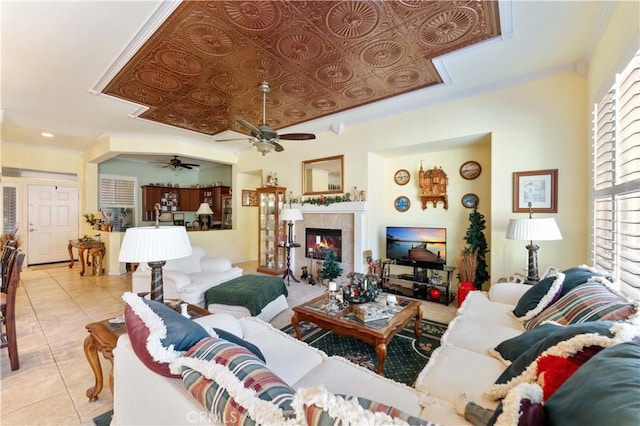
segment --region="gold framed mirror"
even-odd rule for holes
[[[302,166],[302,183],[303,195],[328,194],[344,193],[344,184],[343,180],[344,176],[343,154],[335,156],[303,161]]]

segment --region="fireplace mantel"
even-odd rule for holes
[[[302,204],[292,204],[290,208],[299,209],[305,218],[305,221],[295,223],[296,235],[304,235],[304,227],[306,224],[308,215],[352,215],[353,219],[353,228],[348,230],[348,234],[343,231],[343,247],[345,243],[345,238],[352,230],[353,237],[351,253],[346,261],[345,254],[345,250],[343,249],[343,259],[342,263],[344,275],[350,271],[360,272],[364,272],[365,268],[363,253],[364,250],[371,249],[368,245],[366,227],[367,202],[342,202],[328,205]],[[294,258],[297,265],[305,265],[304,254],[300,250]]]
[[[367,210],[367,202],[341,202],[327,205],[303,204],[292,204],[290,208],[299,209],[304,213],[365,213]]]

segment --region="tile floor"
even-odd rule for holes
[[[79,276],[79,268],[68,269],[67,264],[56,264],[46,268],[40,267],[24,268],[17,297],[17,320],[20,370],[11,372],[6,349],[0,350],[0,425],[79,425],[92,424],[92,419],[112,408],[113,399],[108,387],[109,362],[100,357],[106,384],[97,401],[90,403],[85,395],[87,388],[93,385],[93,374],[86,360],[83,349],[83,343],[87,334],[85,324],[122,314],[123,304],[121,297],[122,293],[131,289],[130,273],[120,276]],[[448,322],[456,315],[455,302],[448,306],[423,301],[423,316],[441,322]],[[323,289],[319,286],[309,286],[291,281],[289,304],[294,306],[321,293]],[[271,321],[274,326],[280,328],[289,322],[292,311],[286,310]],[[255,271],[255,264],[239,264],[247,272]]]

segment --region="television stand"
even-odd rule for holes
[[[423,268],[415,266],[412,274],[406,274],[390,275],[390,268],[391,260],[383,263],[383,274],[382,278],[383,288],[386,292],[448,305],[455,299],[455,293],[451,291],[452,274],[456,268],[447,266],[440,265],[434,271],[444,271],[441,283],[432,283],[427,272],[432,268]]]

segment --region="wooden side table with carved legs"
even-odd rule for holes
[[[89,333],[84,342],[84,349],[85,355],[94,374],[95,380],[95,385],[87,389],[86,394],[90,402],[95,401],[103,387],[103,376],[98,353],[99,351],[111,364],[111,370],[109,376],[109,386],[113,395],[113,350],[116,346],[118,337],[126,332],[126,328],[124,322],[112,324],[107,319],[89,324],[86,327]]]

